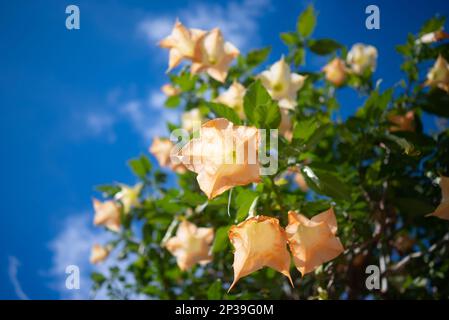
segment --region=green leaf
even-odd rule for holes
[[[267,47],[261,49],[253,50],[249,52],[246,58],[246,62],[249,68],[253,68],[257,66],[266,60],[268,56],[271,51],[271,47]]]
[[[314,131],[313,133],[307,141],[306,144],[306,148],[310,150],[312,148],[322,140],[325,136],[327,132],[331,127],[332,125],[329,123],[325,124],[324,124]]]
[[[310,118],[295,123],[294,129],[293,132],[293,137],[296,139],[300,139],[306,141],[308,140],[317,128],[318,124],[316,120],[312,118]]]
[[[423,26],[420,31],[420,35],[421,35],[432,32],[437,31],[442,29],[445,23],[445,17],[434,17],[428,20],[427,20]]]
[[[252,205],[254,201],[257,197],[257,193],[251,190],[245,189],[238,194],[238,195],[236,199],[236,204],[238,208],[237,212],[237,216],[236,218],[239,222],[245,219],[247,216]]]
[[[449,118],[449,95],[445,91],[436,88],[431,90],[427,95],[423,95],[419,96],[417,100],[417,104],[425,111],[436,115],[444,117]]]
[[[244,109],[246,116],[250,123],[254,125],[258,128],[263,128],[267,129],[278,128],[281,121],[281,115],[279,107],[276,102],[272,100],[269,94],[260,81],[261,80],[257,80],[249,86],[244,98]]]
[[[212,252],[215,253],[221,252],[225,250],[229,243],[228,238],[228,232],[230,228],[230,226],[225,226],[218,228],[215,234],[215,236],[212,248]]]
[[[92,272],[90,276],[91,276],[92,281],[98,286],[100,286],[106,281],[106,277],[102,274],[97,272]]]
[[[220,279],[218,279],[208,288],[207,292],[207,296],[208,300],[217,300],[221,299],[222,295],[223,288],[222,287],[222,283]]]
[[[311,40],[309,43],[309,47],[311,51],[319,55],[327,55],[331,53],[332,53],[338,49],[342,48],[342,45],[335,41],[331,39],[321,39],[317,40]]]
[[[173,95],[175,96],[168,97],[165,102],[165,106],[168,108],[175,108],[180,104],[181,100],[179,96],[180,95]]]
[[[254,116],[254,124],[257,128],[274,129],[278,128],[280,124],[281,120],[281,115],[280,110],[278,105],[275,101],[271,101],[265,105],[261,105],[255,109]]]
[[[151,171],[151,164],[147,157],[143,155],[142,155],[138,158],[132,159],[128,161],[128,164],[135,175],[140,178],[145,178],[147,174]]]
[[[307,37],[311,35],[315,27],[316,23],[316,16],[313,5],[309,5],[306,10],[303,11],[300,15],[298,19],[297,28],[298,33],[303,37]]]
[[[219,103],[210,102],[206,102],[206,104],[218,117],[222,117],[227,119],[237,125],[241,125],[241,121],[238,115],[235,110],[223,104]]]
[[[286,33],[281,33],[280,36],[281,40],[288,46],[292,46],[298,43],[298,39],[299,41],[297,34],[294,32],[284,32]]]
[[[254,121],[254,110],[261,105],[267,104],[271,99],[270,95],[267,91],[263,86],[260,80],[257,80],[251,84],[248,88],[244,97],[244,108],[245,114],[248,120],[253,123]]]
[[[305,167],[301,169],[308,186],[312,188],[316,192],[320,194],[326,195],[334,199],[342,199],[347,201],[351,201],[351,191],[347,185],[341,180],[336,176],[328,172],[317,169],[313,169],[309,166],[305,166]]]
[[[174,76],[172,81],[180,87],[183,92],[185,92],[193,90],[197,81],[198,77],[193,75],[187,72],[183,72],[182,74],[178,76]]]
[[[95,189],[96,190],[103,193],[106,197],[112,197],[122,189],[118,186],[114,185],[98,185],[100,186],[96,186]]]

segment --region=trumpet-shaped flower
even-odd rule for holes
[[[282,58],[271,66],[269,70],[264,71],[258,76],[261,80],[262,83],[274,100],[277,100],[281,108],[293,109],[297,104],[296,99],[297,91],[302,88],[306,77],[295,73],[292,73],[289,66],[282,56]]]
[[[443,175],[440,179],[439,186],[440,184],[441,192],[442,196],[440,205],[438,206],[434,212],[430,214],[430,215],[438,217],[442,219],[449,220],[449,177],[444,177]]]
[[[114,198],[117,200],[121,201],[123,208],[125,214],[128,214],[132,208],[137,207],[139,204],[139,196],[141,191],[143,187],[143,183],[137,183],[136,185],[132,186],[133,187],[123,184],[120,185],[121,189],[115,196]]]
[[[191,69],[192,74],[196,74],[200,72],[207,72],[209,76],[220,82],[224,82],[226,79],[230,64],[234,58],[236,58],[239,54],[239,50],[234,45],[229,42],[225,42],[220,29],[216,28],[203,35],[200,39],[197,46],[196,45],[195,55]]]
[[[95,264],[101,263],[102,262],[107,258],[109,254],[109,250],[103,246],[102,246],[98,244],[94,244],[91,250],[90,263]]]
[[[157,160],[160,166],[169,168],[174,171],[178,173],[185,173],[186,169],[182,164],[174,162],[173,160],[177,160],[173,151],[174,147],[173,143],[168,139],[162,139],[156,136],[153,140],[152,144],[149,149],[149,151]]]
[[[222,118],[218,118],[204,123],[199,131],[199,137],[193,139],[182,148],[178,154],[180,160],[189,170],[198,173],[197,179],[200,189],[211,199],[221,194],[230,188],[255,182],[260,182],[259,170],[260,168],[257,157],[259,137],[257,128],[253,127],[239,126],[235,126],[227,120]]]
[[[346,78],[346,67],[343,61],[344,60],[342,60],[338,58],[334,58],[333,60],[326,65],[323,69],[326,79],[330,82],[336,86],[340,86],[345,82]]]
[[[170,35],[160,41],[159,45],[163,48],[167,48],[170,49],[169,58],[169,71],[177,66],[178,66],[183,59],[187,59],[191,60],[194,58],[197,42],[205,35],[205,31],[197,29],[187,29],[181,22],[177,21],[174,26]]]
[[[199,129],[203,120],[202,114],[198,108],[194,108],[189,111],[183,112],[181,120],[182,124],[182,128],[190,132],[196,130],[194,129]]]
[[[446,32],[442,30],[438,30],[433,32],[427,33],[423,35],[418,39],[417,38],[416,43],[421,44],[428,44],[440,41],[445,39],[449,39],[449,34]]]
[[[94,225],[103,225],[110,230],[115,232],[119,232],[121,224],[120,215],[120,208],[118,204],[114,201],[110,200],[102,202],[94,198],[93,201],[93,205],[95,213],[94,220]]]
[[[215,100],[215,102],[221,103],[235,110],[238,115],[240,119],[244,119],[245,117],[243,106],[244,97],[246,90],[243,85],[239,83],[234,81],[232,85],[225,91],[220,94]]]
[[[209,262],[213,259],[210,253],[210,246],[213,240],[214,234],[213,228],[199,228],[194,224],[185,220],[180,223],[176,235],[168,240],[165,245],[172,255],[176,257],[179,268],[184,271],[189,269],[197,263],[204,264]]]
[[[349,66],[350,66],[352,71],[357,74],[363,74],[368,68],[372,72],[375,70],[378,53],[376,48],[372,46],[358,43],[353,45],[351,49],[348,53],[346,61]]]
[[[181,93],[181,89],[179,88],[174,87],[172,84],[166,84],[161,87],[161,91],[168,97],[170,97],[178,95]]]
[[[427,80],[425,84],[432,87],[437,87],[449,93],[449,66],[448,62],[444,59],[442,55],[439,55],[434,65],[428,73],[427,76]]]
[[[279,225],[279,220],[275,218],[264,216],[256,216],[248,219],[235,226],[230,227],[229,238],[235,249],[233,266],[234,270],[234,280],[229,289],[230,291],[240,278],[244,277],[264,267],[270,267],[283,274],[288,278],[293,286],[289,270],[291,258],[287,248],[287,240],[285,232]]]
[[[404,115],[391,114],[388,116],[388,120],[394,125],[389,128],[389,131],[393,132],[398,131],[415,131],[415,120],[414,111],[409,111]]]
[[[286,229],[290,248],[293,255],[295,265],[303,276],[308,273],[313,271],[322,264],[335,258],[342,253],[344,249],[338,237],[335,236],[337,229],[337,223],[333,208],[330,209],[315,216],[310,219],[300,214],[291,211],[288,213],[289,223]]]

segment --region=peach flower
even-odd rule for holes
[[[430,214],[430,215],[438,217],[442,219],[449,220],[449,177],[447,177],[441,176],[439,184],[441,189],[442,196],[440,205],[438,206],[434,212]]]
[[[171,159],[171,154],[174,147],[173,143],[168,139],[162,139],[158,137],[154,137],[152,144],[149,149],[149,151],[157,160],[160,166],[169,168],[174,171],[181,174],[186,172],[186,168],[182,164],[178,163],[174,163]]]
[[[449,34],[446,32],[442,30],[438,30],[433,32],[427,33],[423,35],[418,39],[417,38],[416,43],[421,44],[421,43],[426,44],[428,44],[440,41],[445,39],[449,39]]]
[[[326,65],[323,69],[326,79],[337,87],[342,85],[345,82],[346,78],[346,67],[343,61],[344,60],[342,60],[338,58],[334,58],[333,60]]]
[[[394,125],[389,128],[389,131],[393,132],[400,131],[411,131],[411,132],[415,131],[415,120],[414,111],[409,111],[404,115],[397,115],[391,114],[388,116],[388,120]]]
[[[181,93],[181,89],[179,88],[174,87],[172,84],[166,84],[161,87],[161,91],[168,97],[179,95]]]
[[[427,80],[425,83],[425,85],[433,87],[437,87],[449,93],[449,66],[448,62],[444,59],[442,55],[439,55],[434,65],[428,73],[427,76]]]
[[[94,244],[91,250],[90,263],[95,264],[101,263],[102,262],[107,258],[109,254],[109,250],[103,246],[102,246],[98,244]]]
[[[102,202],[94,198],[93,201],[93,205],[95,213],[93,224],[96,225],[103,225],[110,230],[115,232],[119,232],[121,224],[120,215],[120,208],[118,204],[114,201],[110,200]]]
[[[114,198],[122,203],[124,213],[127,214],[131,211],[132,208],[139,206],[139,196],[141,191],[143,187],[143,183],[138,183],[132,187],[124,184],[120,184],[121,190],[117,193],[116,194]]]
[[[244,86],[238,82],[234,81],[232,85],[225,91],[220,94],[214,101],[226,105],[231,108],[234,109],[240,118],[244,120],[245,116],[243,105],[244,97],[246,90]]]
[[[182,124],[182,128],[190,132],[195,131],[195,129],[199,129],[203,120],[202,114],[198,108],[194,108],[190,110],[183,113],[181,119]]]

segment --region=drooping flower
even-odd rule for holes
[[[210,253],[210,246],[213,240],[214,234],[213,228],[199,228],[194,224],[185,220],[180,223],[175,236],[171,238],[166,242],[165,246],[170,253],[176,257],[179,268],[184,271],[189,269],[197,263],[204,264],[209,262],[213,259]]]
[[[366,45],[359,43],[353,45],[351,49],[348,53],[346,61],[349,66],[353,72],[360,75],[364,73],[368,68],[372,72],[375,70],[378,53],[376,48],[370,45]]]
[[[181,120],[182,124],[182,128],[190,132],[196,130],[194,129],[199,129],[203,120],[202,113],[201,115],[200,109],[196,108],[194,108],[189,111],[187,111],[182,114],[182,118]]]
[[[103,225],[110,230],[115,232],[119,232],[121,224],[120,215],[120,208],[118,204],[114,201],[110,200],[102,202],[94,198],[93,201],[93,205],[95,213],[93,224],[96,225]]]
[[[215,100],[215,102],[221,103],[229,107],[234,109],[241,119],[244,119],[245,117],[243,106],[244,97],[246,90],[244,86],[238,82],[234,81],[232,85],[225,91],[220,94]]]
[[[199,131],[199,137],[193,139],[182,148],[178,154],[180,160],[186,166],[188,170],[198,173],[197,180],[202,191],[211,199],[221,194],[227,190],[235,186],[245,185],[255,182],[260,182],[258,155],[258,146],[259,140],[258,129],[254,127],[240,126],[234,126],[229,120],[222,118],[218,118],[204,123]]]
[[[105,247],[98,244],[94,244],[91,250],[90,263],[95,264],[97,264],[102,262],[107,258],[109,254],[109,250]]]
[[[149,151],[157,160],[160,166],[169,168],[174,171],[178,173],[185,173],[186,169],[181,163],[172,161],[175,159],[175,155],[173,151],[174,147],[173,143],[168,139],[162,139],[156,136],[153,140],[152,144],[149,149]]]
[[[236,58],[239,54],[239,50],[234,45],[229,42],[225,42],[220,29],[214,28],[206,34],[201,37],[196,47],[195,54],[191,68],[192,75],[201,72],[207,72],[209,76],[220,82],[224,82],[226,79],[230,64],[234,58]]]
[[[289,109],[284,108],[280,108],[281,118],[281,122],[279,128],[279,133],[284,136],[287,140],[291,141],[293,134],[292,127],[293,127]]]
[[[346,78],[346,67],[343,61],[344,60],[342,60],[338,58],[334,58],[333,60],[326,65],[323,69],[326,79],[337,87],[342,85],[345,82]]]
[[[411,131],[411,132],[415,131],[415,120],[414,111],[410,110],[412,111],[408,111],[405,115],[394,114],[390,114],[387,119],[394,125],[389,128],[389,131],[393,132],[400,131]]]
[[[262,83],[274,100],[277,100],[281,108],[293,109],[297,105],[296,98],[297,91],[302,88],[306,77],[296,73],[292,73],[289,66],[282,57],[280,60],[275,63],[267,70],[262,72],[259,76]]]
[[[137,183],[136,185],[132,186],[132,187],[124,184],[120,184],[121,189],[114,197],[115,199],[120,201],[121,202],[123,206],[123,210],[125,214],[128,214],[132,208],[137,207],[139,204],[139,196],[141,191],[143,187],[143,183]]]
[[[181,89],[173,86],[172,84],[166,84],[161,87],[161,91],[168,97],[170,97],[178,95],[181,93]]]
[[[425,85],[433,87],[437,87],[449,93],[449,66],[448,62],[444,59],[442,55],[439,55],[434,65],[428,73],[427,76],[427,80],[425,83]]]
[[[440,176],[440,180],[439,185],[440,185],[442,197],[441,198],[441,202],[434,212],[430,214],[430,215],[438,217],[442,219],[449,220],[449,177]]]
[[[335,258],[342,253],[344,249],[338,237],[335,236],[337,231],[337,223],[333,208],[330,209],[315,216],[310,219],[302,215],[292,211],[288,212],[289,223],[286,229],[290,248],[293,255],[295,265],[303,276],[308,273],[313,271],[322,264]]]
[[[433,32],[427,33],[423,35],[418,39],[417,38],[416,43],[421,44],[428,44],[440,41],[445,39],[449,39],[449,34],[443,30],[439,30]]]
[[[288,278],[293,286],[289,270],[291,258],[287,248],[287,240],[285,232],[279,224],[279,220],[275,218],[264,216],[256,216],[248,219],[235,226],[232,226],[229,231],[229,238],[235,249],[233,266],[234,270],[234,280],[229,289],[230,291],[240,278],[244,277],[264,267],[270,267],[283,274]]]
[[[170,49],[169,58],[169,70],[175,68],[183,59],[187,59],[191,60],[194,58],[195,52],[197,46],[197,42],[205,35],[205,31],[197,29],[187,29],[181,22],[177,20],[172,30],[171,34],[162,40],[161,40],[159,44],[162,48],[166,48]]]

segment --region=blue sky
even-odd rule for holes
[[[348,46],[359,41],[376,46],[379,52],[378,67],[375,76],[383,79],[386,86],[400,79],[400,57],[393,48],[398,43],[403,43],[408,33],[418,31],[423,22],[435,14],[449,14],[449,2],[442,0],[417,3],[408,1],[306,1],[294,0],[199,1],[19,1],[0,1],[0,122],[2,155],[0,169],[2,198],[0,240],[0,299],[28,298],[32,299],[87,298],[89,266],[87,262],[91,242],[104,240],[104,235],[91,226],[92,215],[91,202],[95,185],[116,181],[132,184],[134,180],[126,165],[126,160],[146,151],[153,135],[164,133],[166,120],[178,121],[178,114],[163,109],[163,97],[158,89],[166,82],[167,53],[154,44],[168,33],[176,17],[190,27],[210,28],[220,26],[226,38],[233,42],[245,53],[249,49],[271,45],[273,50],[267,63],[272,63],[285,53],[286,47],[280,42],[278,33],[295,29],[297,14],[308,4],[313,2],[319,14],[315,37],[331,37]],[[79,264],[82,277],[80,291],[64,290],[65,268],[68,264]],[[65,7],[70,4],[78,4],[81,14],[81,29],[69,31],[65,27]],[[379,5],[381,13],[381,30],[365,29],[365,7],[370,4]],[[345,114],[353,112],[361,101],[355,93],[345,91],[340,93]],[[308,58],[306,69],[317,70],[326,60]]]

